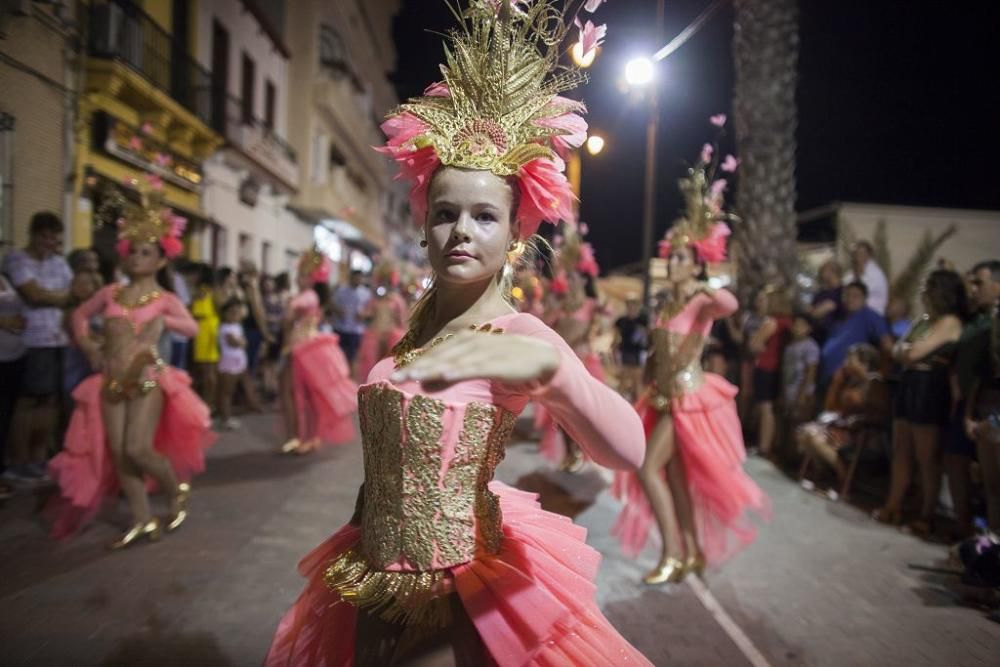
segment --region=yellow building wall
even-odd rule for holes
[[[166,32],[172,33],[173,4],[172,0],[143,0],[142,7],[146,13],[150,15]]]

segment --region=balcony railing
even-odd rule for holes
[[[186,45],[180,44],[139,7],[127,0],[92,0],[88,16],[88,50],[92,57],[119,60],[146,78],[155,87],[168,94],[207,125],[211,123],[212,75],[197,63],[186,51]]]
[[[213,98],[211,121],[211,127],[233,144],[259,161],[290,183],[296,186],[298,179],[298,162],[296,150],[262,120],[252,115],[241,99],[231,95],[220,95],[217,90]]]

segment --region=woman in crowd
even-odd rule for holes
[[[358,355],[357,376],[363,383],[378,361],[387,357],[390,351],[402,338],[406,331],[407,313],[407,306],[399,291],[399,273],[389,264],[383,264],[375,273],[376,284],[374,296],[362,310],[362,316],[367,322],[367,327],[362,337]]]
[[[303,253],[299,262],[297,279],[299,292],[289,303],[284,322],[284,351],[280,381],[282,406],[288,438],[280,450],[287,454],[309,454],[324,444],[346,444],[354,439],[353,413],[357,410],[356,384],[350,379],[350,368],[334,334],[319,332],[319,326],[330,297],[329,281],[331,264],[321,251],[314,248]]]
[[[749,350],[754,355],[752,380],[754,411],[757,436],[757,448],[762,456],[771,457],[776,434],[776,418],[774,405],[779,395],[781,372],[781,361],[791,325],[790,313],[791,307],[789,299],[783,291],[776,289],[766,289],[766,314],[758,330],[754,333],[749,342]]]
[[[193,339],[192,361],[196,386],[202,399],[210,406],[216,405],[217,396],[219,349],[218,343],[219,317],[215,304],[213,293],[213,272],[209,266],[203,264],[199,266],[195,295],[191,305],[191,313],[197,323],[197,331]]]
[[[490,482],[517,415],[529,400],[540,400],[597,460],[612,467],[633,468],[640,460],[638,418],[624,400],[592,378],[563,339],[533,316],[514,311],[509,295],[515,266],[542,219],[572,219],[572,193],[550,145],[579,144],[586,127],[574,112],[583,106],[555,94],[576,76],[542,80],[559,60],[562,23],[526,22],[539,11],[559,12],[550,0],[538,0],[521,14],[481,6],[467,18],[469,29],[453,33],[445,79],[386,121],[390,152],[413,182],[411,206],[424,234],[435,283],[414,308],[409,331],[391,358],[378,363],[360,394],[366,474],[353,520],[305,559],[300,568],[310,583],[278,628],[267,665],[342,665],[437,664],[446,657],[459,665],[649,665],[602,617],[594,600],[592,579],[600,556],[583,542],[583,531],[565,518],[542,511],[532,495]],[[537,109],[514,122],[510,136],[496,131],[507,107]],[[504,77],[517,72],[532,72],[516,90]],[[520,105],[496,97],[518,92]]]
[[[70,535],[98,511],[103,500],[123,492],[132,513],[133,525],[108,547],[118,550],[142,540],[158,540],[163,530],[175,530],[185,521],[190,490],[187,480],[204,469],[204,450],[213,440],[208,409],[191,390],[189,376],[163,362],[156,348],[164,329],[191,336],[197,333],[197,324],[180,301],[169,290],[172,282],[165,273],[167,262],[183,250],[179,237],[186,222],[162,206],[162,183],[153,177],[137,183],[143,203],[119,218],[120,238],[118,246],[130,284],[114,284],[103,288],[73,312],[72,323],[76,340],[100,372],[84,381],[74,393],[76,405],[62,452],[50,462],[50,472],[61,488],[53,502],[56,513],[55,536]],[[168,513],[164,522],[153,516],[148,501],[147,480],[167,496]],[[89,320],[100,313],[106,320],[101,344],[91,339]]]
[[[919,466],[922,498],[919,518],[910,525],[915,533],[925,536],[932,532],[934,512],[941,481],[941,435],[951,416],[952,405],[950,385],[950,374],[965,317],[968,311],[966,291],[961,276],[952,271],[935,270],[928,276],[921,294],[925,315],[916,321],[904,338],[897,342],[893,350],[894,359],[903,366],[894,400],[893,447],[891,483],[887,502],[874,515],[879,522],[902,524],[902,506],[912,478],[915,460]]]
[[[650,384],[637,406],[646,427],[647,441],[645,459],[638,474],[617,475],[614,492],[626,504],[613,529],[628,555],[638,556],[645,544],[654,519],[660,536],[660,561],[643,579],[648,585],[680,581],[690,573],[701,574],[705,567],[719,565],[739,548],[752,542],[757,534],[748,512],[766,513],[770,507],[765,495],[742,469],[745,451],[735,400],[737,389],[718,375],[703,372],[700,364],[705,341],[714,321],[728,316],[738,308],[735,297],[727,291],[711,289],[702,278],[706,263],[724,261],[729,231],[722,208],[723,184],[709,186],[707,174],[716,171],[703,157],[680,184],[687,203],[685,218],[674,225],[659,251],[666,260],[674,295],[651,332],[652,352],[648,365]]]
[[[834,259],[830,259],[821,265],[818,275],[820,289],[813,296],[809,313],[814,323],[813,337],[821,344],[825,341],[834,324],[844,316],[842,293],[843,267]]]

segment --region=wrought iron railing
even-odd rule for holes
[[[207,124],[211,122],[213,84],[211,74],[189,55],[185,44],[180,44],[139,7],[128,0],[92,0],[88,15],[88,51],[92,57],[118,60],[146,78],[155,87],[165,92]]]

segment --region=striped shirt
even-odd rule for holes
[[[52,255],[42,260],[38,260],[22,249],[15,249],[8,253],[3,264],[3,272],[9,277],[12,284],[19,288],[28,283],[34,282],[42,289],[53,291],[68,290],[72,277],[72,273],[64,257],[60,255]],[[68,344],[68,337],[62,326],[63,312],[59,307],[35,307],[25,304],[24,311],[26,326],[21,338],[28,348],[62,347]]]

